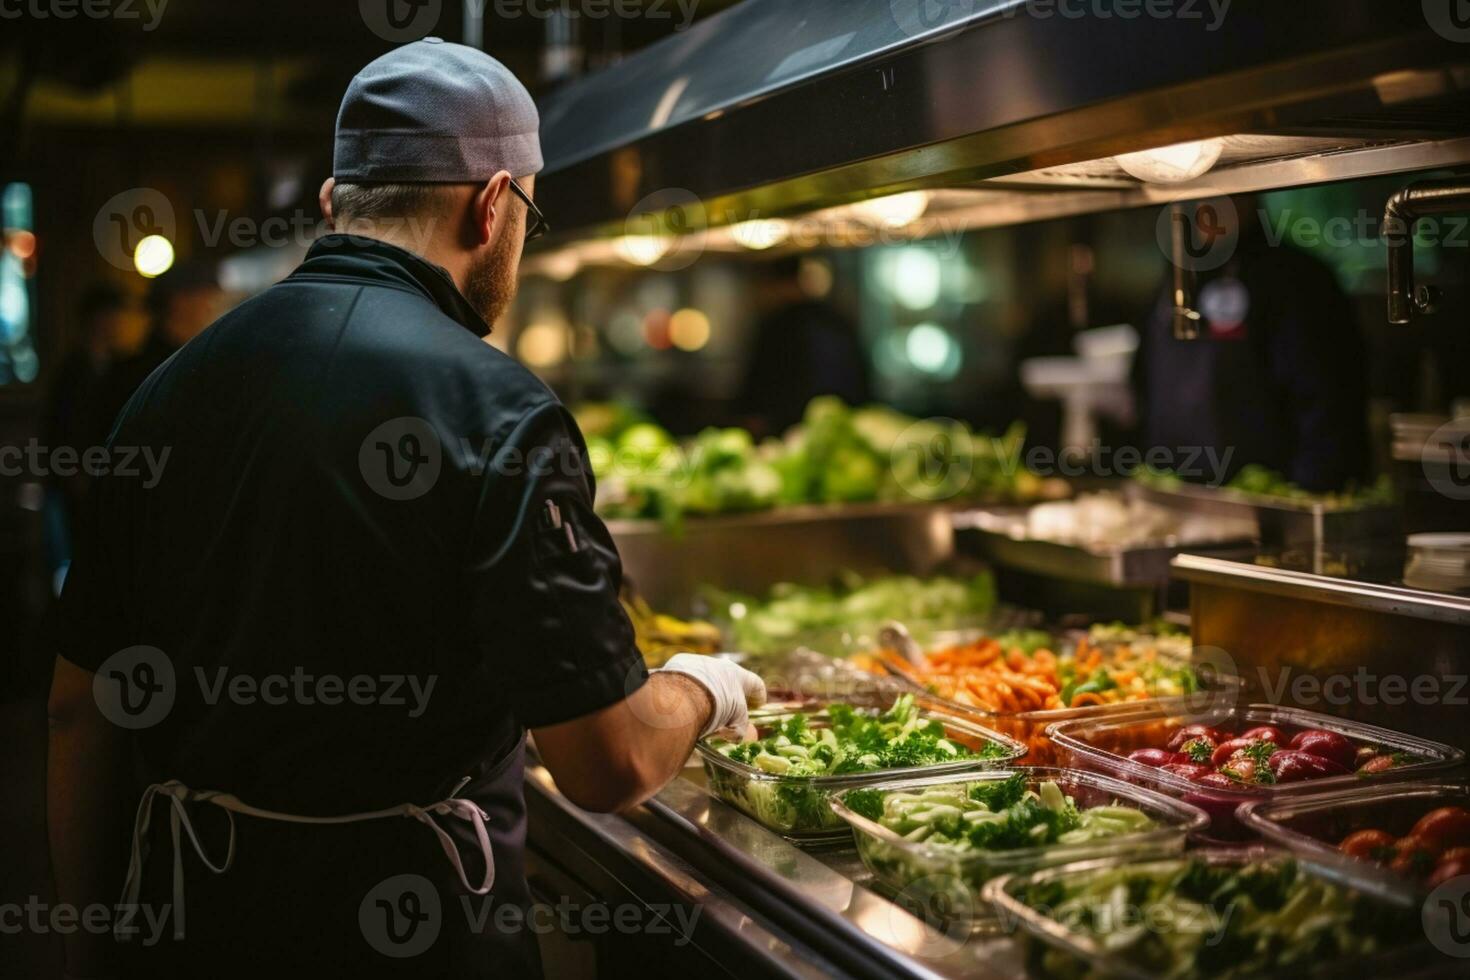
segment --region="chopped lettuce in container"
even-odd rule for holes
[[[1215,850],[1177,859],[1110,866],[1099,862],[1041,872],[1028,879],[996,882],[990,895],[1003,905],[1030,911],[1032,920],[1065,928],[1069,937],[1091,947],[1084,959],[1023,917],[1027,932],[1050,936],[1047,945],[1028,941],[1027,966],[1038,975],[1067,979],[1115,974],[1188,980],[1218,978],[1386,975],[1373,969],[1375,958],[1423,939],[1418,906],[1374,897],[1341,887],[1284,858],[1260,859]]]
[[[910,694],[903,694],[883,713],[837,703],[818,713],[790,713],[774,717],[759,740],[741,743],[712,739],[699,744],[710,786],[715,793],[772,829],[795,837],[843,832],[846,824],[829,809],[831,791],[851,788],[895,772],[933,767],[980,768],[1013,760],[1025,751],[1020,745],[960,720],[925,716]],[[976,745],[975,749],[955,736],[961,734]]]

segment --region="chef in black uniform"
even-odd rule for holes
[[[478,50],[428,39],[398,48],[367,66],[349,86],[337,123],[333,179],[322,186],[322,207],[339,232],[319,240],[293,275],[221,318],[152,373],[120,414],[108,444],[151,449],[163,472],[151,481],[120,468],[98,481],[85,509],[90,526],[65,587],[63,636],[52,687],[48,810],[59,901],[76,906],[123,904],[111,936],[82,929],[66,938],[69,975],[525,977],[540,973],[535,940],[519,918],[493,915],[500,906],[526,907],[522,771],[527,732],[564,795],[589,810],[618,810],[645,799],[676,774],[702,733],[747,727],[747,706],[765,698],[759,678],[721,659],[680,655],[649,676],[618,600],[621,569],[614,543],[594,512],[584,443],[572,418],[542,382],[483,340],[512,296],[523,241],[544,227],[532,195],[541,160],[535,104],[507,69]]]

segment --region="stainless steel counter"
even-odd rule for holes
[[[531,767],[527,779],[532,853],[590,851],[602,868],[622,867],[626,878],[645,877],[665,892],[702,905],[705,910],[694,944],[731,944],[748,964],[739,976],[837,976],[927,978],[1014,978],[1024,974],[1018,947],[1009,937],[969,935],[931,927],[875,890],[865,869],[850,847],[805,852],[705,792],[700,771],[689,769],[647,804],[624,816],[582,813],[561,797],[544,768]]]

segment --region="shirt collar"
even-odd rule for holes
[[[322,237],[312,244],[303,262],[292,274],[291,278],[301,275],[326,275],[405,285],[422,293],[443,312],[479,337],[486,337],[492,329],[474,309],[455,284],[446,270],[405,249],[387,242],[361,236],[334,233]]]

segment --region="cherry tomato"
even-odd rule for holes
[[[1240,737],[1246,739],[1254,741],[1267,741],[1284,746],[1286,741],[1280,729],[1269,725],[1255,727],[1244,732]]]
[[[1429,888],[1433,888],[1451,879],[1465,875],[1470,875],[1470,859],[1462,858],[1454,860],[1442,859],[1425,883]]]
[[[1153,767],[1159,767],[1173,763],[1189,762],[1189,758],[1181,753],[1155,748],[1144,748],[1131,751],[1126,758]]]
[[[1284,749],[1276,752],[1270,757],[1269,766],[1278,783],[1290,783],[1345,774],[1347,769],[1330,760],[1298,750]]]
[[[1376,829],[1366,829],[1349,834],[1339,845],[1339,851],[1352,857],[1364,860],[1376,861],[1381,859],[1375,852],[1394,846],[1395,838],[1389,833]]]
[[[1239,737],[1224,742],[1217,746],[1211,756],[1211,764],[1217,768],[1225,764],[1238,751],[1254,744],[1253,740]]]
[[[1298,733],[1289,743],[1289,748],[1303,751],[1329,760],[1345,768],[1351,767],[1356,760],[1357,752],[1356,746],[1349,740],[1338,733],[1320,729],[1310,729]]]
[[[1395,844],[1395,855],[1389,863],[1389,868],[1397,874],[1413,877],[1422,877],[1435,866],[1440,849],[1425,840],[1410,835],[1402,838]]]
[[[1470,844],[1470,810],[1456,806],[1448,806],[1436,809],[1424,815],[1414,826],[1410,833],[1415,837],[1437,843],[1441,849],[1459,845]]]
[[[1191,724],[1183,727],[1174,733],[1167,745],[1168,750],[1175,752],[1180,751],[1185,743],[1194,740],[1206,742],[1213,748],[1225,740],[1223,735],[1216,729],[1202,724]]]

